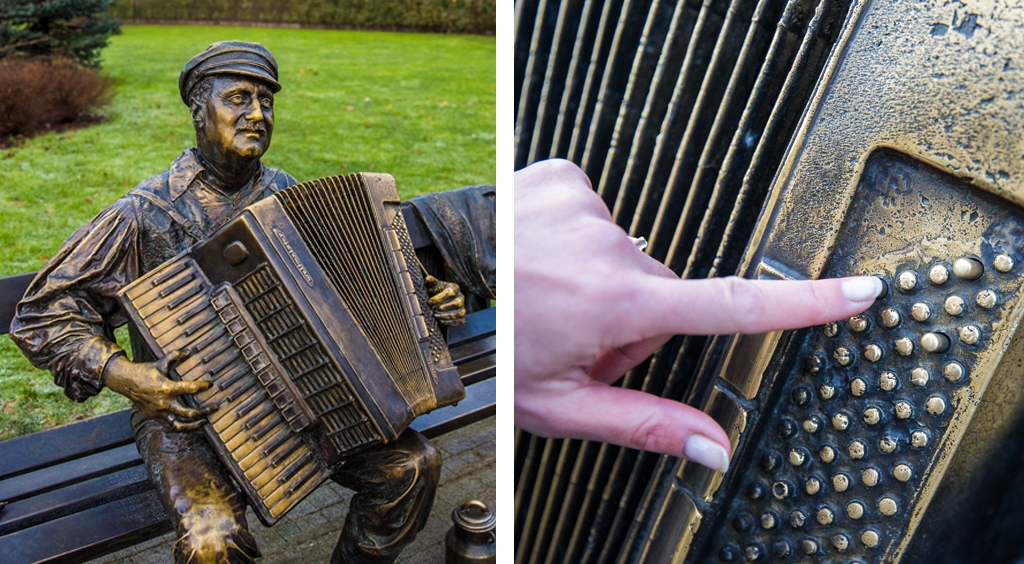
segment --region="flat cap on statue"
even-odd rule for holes
[[[267,82],[275,93],[282,89],[277,80],[278,74],[276,61],[268,49],[259,43],[236,41],[224,41],[211,44],[206,50],[190,59],[184,67],[179,78],[179,91],[183,102],[187,105],[190,91],[199,81],[208,76],[219,74],[234,74],[256,78]]]

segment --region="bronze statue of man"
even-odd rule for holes
[[[10,335],[36,366],[50,371],[69,397],[82,402],[106,387],[131,399],[136,407],[131,418],[139,450],[180,537],[173,548],[176,563],[249,563],[261,555],[246,523],[243,498],[199,430],[207,413],[186,406],[178,396],[208,389],[210,382],[180,382],[167,378],[168,368],[183,357],[177,352],[156,360],[133,330],[131,361],[114,341],[113,329],[127,321],[116,300],[118,290],[214,232],[252,203],[297,183],[290,174],[264,166],[260,159],[270,146],[274,122],[274,96],[280,89],[275,58],[261,44],[231,41],[215,43],[186,63],[179,80],[180,97],[190,109],[198,146],[182,153],[167,170],[141,183],[71,236],[34,281],[18,307]],[[333,480],[356,491],[331,562],[392,562],[423,527],[432,504],[440,472],[440,456],[426,439],[411,429],[389,445],[347,459],[334,471]],[[443,323],[458,323],[465,314],[463,297],[455,283],[432,284],[434,315]]]

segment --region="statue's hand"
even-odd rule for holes
[[[112,390],[129,398],[135,405],[143,417],[156,420],[166,428],[176,431],[186,431],[198,429],[205,423],[204,417],[214,409],[201,410],[185,406],[177,397],[183,394],[193,394],[210,388],[212,384],[206,381],[177,381],[169,379],[167,375],[171,365],[184,359],[187,355],[182,351],[173,351],[154,363],[135,363],[128,360],[123,356],[114,356],[107,365],[104,373],[106,386]]]
[[[456,326],[464,324],[466,314],[464,297],[457,283],[441,281],[428,274],[425,279],[426,288],[430,296],[428,303],[432,308],[434,316],[439,323],[448,326]]]

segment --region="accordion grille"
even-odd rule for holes
[[[346,307],[358,324],[413,412],[425,411],[417,406],[432,404],[434,400],[430,369],[419,356],[407,353],[419,347],[418,339],[410,326],[405,296],[407,292],[398,278],[387,265],[396,259],[382,229],[388,227],[372,201],[364,180],[358,174],[306,182],[276,195],[289,218],[300,233]]]
[[[735,274],[786,148],[849,12],[851,0],[578,0],[572,1],[516,0],[515,63],[515,168],[548,158],[564,158],[581,166],[623,230],[649,240],[647,253],[687,279]],[[652,520],[649,493],[673,484],[668,458],[592,441],[547,439],[517,430],[515,445],[515,562],[579,562],[603,564],[632,562],[644,549]],[[683,401],[700,365],[705,337],[676,337],[622,379],[620,386]]]
[[[367,416],[361,409],[352,389],[336,367],[313,332],[306,324],[271,269],[264,265],[241,280],[235,287],[246,308],[252,316],[279,361],[323,425],[326,439],[340,452],[346,452],[364,445],[382,440]]]

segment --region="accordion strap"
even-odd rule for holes
[[[162,198],[151,192],[142,190],[137,188],[130,191],[129,194],[141,197],[154,205],[166,214],[177,224],[185,230],[188,235],[199,241],[205,238],[203,234],[193,222],[174,208],[170,202]]]

